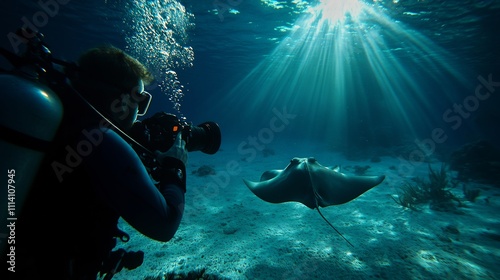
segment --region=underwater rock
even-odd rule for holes
[[[481,235],[490,239],[494,241],[500,242],[500,234],[493,233],[489,232],[483,232]]]
[[[424,157],[420,157],[419,155],[418,159],[414,159],[411,155],[415,153],[416,151],[420,151],[420,148],[413,143],[409,143],[409,144],[400,145],[392,147],[392,148],[390,152],[390,156],[403,159],[406,161],[413,162],[411,161],[417,160],[420,162],[424,162],[429,163],[436,162],[438,154],[437,152],[431,154],[423,153],[419,154]]]
[[[365,175],[367,171],[370,167],[369,165],[361,166],[356,165],[356,166],[353,167],[354,171],[355,174],[359,176],[361,176]]]
[[[205,268],[203,268],[195,271],[191,271],[187,273],[177,273],[171,272],[164,275],[152,276],[147,276],[143,279],[145,280],[172,280],[176,279],[189,280],[228,280],[228,278],[226,278],[216,275],[211,274],[207,274]]]
[[[376,163],[381,162],[381,158],[378,156],[373,156],[370,160],[371,162]]]
[[[223,233],[227,235],[230,235],[235,233],[239,230],[236,228],[225,228],[224,230],[223,228]]]
[[[263,147],[265,148],[260,151],[262,156],[265,158],[275,155],[276,153],[274,150],[268,147]],[[255,150],[255,147],[251,146],[251,145],[247,143],[240,148],[243,150]],[[245,156],[240,159],[242,161],[246,162],[252,157],[250,152],[249,154]]]
[[[264,157],[268,157],[274,155],[275,155],[275,151],[271,149],[266,147],[266,149],[265,147],[262,151],[262,153]]]
[[[500,151],[494,147],[491,143],[482,140],[471,143],[468,143],[452,153],[450,157],[449,164],[451,169],[458,171],[458,179],[465,181],[472,180],[482,183],[491,184],[496,184],[500,183]]]
[[[460,233],[457,227],[453,225],[447,225],[447,226],[442,228],[443,232],[452,234],[456,235],[460,234]]]
[[[210,175],[215,175],[216,173],[215,169],[213,167],[206,165],[202,165],[197,169],[192,171],[192,174],[197,176],[202,177]]]

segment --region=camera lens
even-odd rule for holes
[[[213,122],[204,122],[204,123],[191,127],[191,136],[186,146],[188,151],[201,151],[207,154],[215,154],[219,150],[221,142],[221,132],[219,127],[217,123]]]
[[[164,152],[171,148],[174,143],[177,133],[182,133],[182,138],[186,143],[186,147],[189,152],[194,151],[200,151],[207,154],[214,154],[219,150],[221,142],[221,132],[217,123],[213,122],[205,122],[196,126],[192,126],[181,122],[175,115],[163,112],[160,112],[145,120],[136,122],[132,128],[130,134],[132,138],[147,148],[153,151],[158,150]]]

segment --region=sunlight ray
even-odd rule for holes
[[[450,95],[453,91],[452,85],[458,87],[463,79],[457,70],[447,63],[449,56],[445,51],[424,36],[387,16],[383,10],[359,0],[330,1],[323,0],[295,23],[296,28],[276,47],[274,51],[247,75],[232,91],[225,103],[229,102],[242,118],[248,118],[257,113],[268,112],[277,107],[288,107],[290,111],[301,115],[303,122],[327,125],[328,131],[322,134],[324,138],[341,145],[351,141],[346,137],[340,140],[339,136],[349,134],[349,129],[363,130],[368,137],[376,138],[379,133],[402,132],[409,137],[415,137],[419,128],[436,126],[441,117],[434,114],[436,104],[450,102]],[[429,99],[429,90],[435,91],[439,98]],[[318,128],[311,125],[311,134]],[[457,80],[452,81],[444,76],[451,76]]]

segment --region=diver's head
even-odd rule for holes
[[[108,114],[112,119],[116,125],[117,125],[123,130],[127,132],[132,126],[132,125],[136,120],[138,116],[143,116],[147,112],[152,98],[151,94],[144,90],[144,83],[142,80],[138,80],[137,85],[129,92],[122,93],[110,103],[110,110]]]
[[[79,72],[72,80],[73,85],[87,100],[103,114],[110,118],[118,127],[126,131],[130,128],[137,117],[145,114],[149,106],[151,99],[151,95],[144,91],[144,85],[150,83],[154,78],[142,63],[116,47],[108,46],[91,49],[84,53],[78,60]]]

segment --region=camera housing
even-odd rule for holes
[[[160,112],[147,119],[141,121],[137,121],[133,126],[131,130],[130,136],[142,145],[152,151],[158,150],[165,153],[173,145],[178,133],[182,133],[182,138],[186,143],[186,147],[189,152],[194,151],[200,151],[207,154],[214,154],[219,150],[221,142],[221,132],[218,124],[214,122],[205,122],[196,126],[189,124],[185,121],[181,121],[176,115],[164,112]]]

